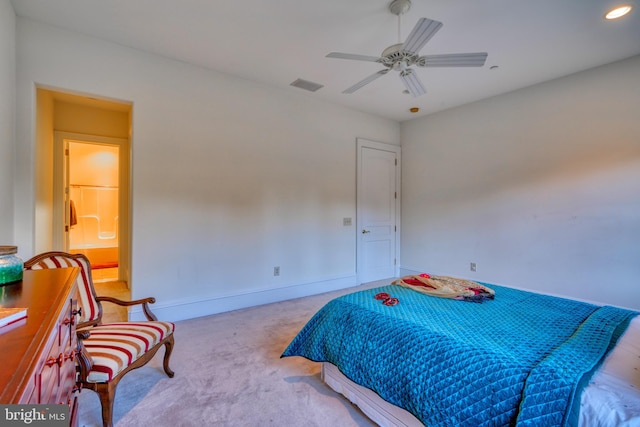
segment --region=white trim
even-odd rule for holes
[[[358,284],[355,275],[336,277],[314,282],[297,284],[283,287],[259,289],[236,294],[223,295],[204,298],[189,298],[154,304],[150,306],[155,315],[161,320],[173,322],[256,306],[319,294],[353,287]],[[146,320],[139,306],[129,311],[129,320],[135,321]]]
[[[362,220],[359,208],[362,204],[360,198],[361,194],[360,185],[360,172],[362,169],[362,152],[361,148],[369,148],[386,151],[395,152],[397,161],[395,189],[397,197],[395,201],[396,215],[396,224],[395,255],[396,261],[394,274],[398,277],[401,261],[401,202],[401,146],[382,143],[362,138],[356,138],[356,145],[357,146],[356,185],[356,262],[358,282],[362,283],[360,275],[362,269],[360,264],[362,259],[361,253],[362,249],[358,232]]]

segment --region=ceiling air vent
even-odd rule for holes
[[[289,85],[309,91],[314,92],[324,87],[323,85],[309,81],[301,79],[298,79],[293,82]]]

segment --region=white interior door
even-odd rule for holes
[[[357,226],[358,233],[357,242],[357,270],[359,283],[363,283],[397,276],[399,251],[400,163],[400,147],[358,139],[357,146],[358,153],[357,178]]]

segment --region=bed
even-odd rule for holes
[[[328,385],[355,403],[373,420],[381,425],[477,426],[512,425],[640,425],[640,323],[636,312],[615,307],[601,306],[498,286],[486,285],[495,291],[495,299],[478,303],[433,297],[395,284],[356,292],[331,300],[312,317],[283,352],[282,357],[301,356],[323,364],[323,378]],[[379,294],[398,299],[396,304],[388,304]]]

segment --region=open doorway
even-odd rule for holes
[[[129,180],[129,158],[128,139],[123,139],[56,131],[54,135],[55,166],[54,171],[54,224],[54,246],[71,253],[82,253],[88,257],[91,263],[94,282],[124,282],[128,288],[129,280]]]
[[[86,141],[64,140],[67,161],[68,181],[65,204],[68,210],[68,226],[67,241],[68,253],[83,253],[90,261],[95,282],[118,281],[119,253],[119,154],[120,148],[118,144],[97,144]]]
[[[117,280],[130,286],[130,247],[130,142],[132,105],[129,103],[78,95],[49,89],[37,88],[36,163],[36,253],[51,250],[60,250],[68,252],[81,252],[88,256],[95,269],[93,273],[95,280]]]
[[[132,102],[67,92],[51,88],[36,87],[37,98],[35,132],[35,166],[34,170],[35,190],[34,252],[39,253],[51,250],[74,252],[87,249],[90,261],[94,264],[93,274],[98,295],[130,300],[131,232],[131,194],[130,187]],[[103,320],[118,321],[128,319],[127,308],[122,309],[112,304],[106,304]],[[75,161],[69,162],[69,153],[73,157],[93,158],[91,162],[76,171]],[[74,201],[75,225],[71,225],[71,200]],[[106,168],[106,164],[113,161],[115,156],[117,167]]]

